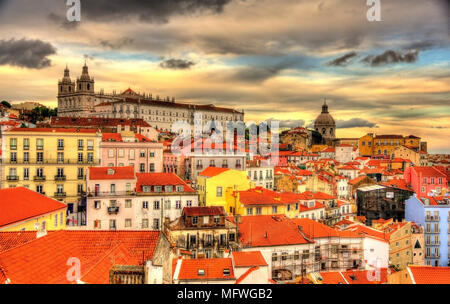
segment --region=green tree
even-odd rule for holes
[[[3,100],[2,102],[1,100],[1,104],[8,108],[11,108],[12,107],[10,103],[7,101]]]

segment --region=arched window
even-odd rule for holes
[[[81,91],[81,84],[80,82],[78,89]]]
[[[71,86],[68,87],[69,91],[70,93],[71,91]]]
[[[322,134],[325,135],[326,133],[326,129],[324,127],[322,130]]]
[[[334,134],[333,133],[333,128],[331,128],[330,131],[330,135]]]
[[[60,86],[60,92],[64,91],[63,90],[63,86]]]
[[[90,84],[87,84],[87,89],[89,92],[90,88]]]

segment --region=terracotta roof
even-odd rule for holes
[[[200,176],[209,177],[213,177],[218,175],[222,173],[231,170],[228,168],[227,168],[209,167],[203,170],[203,171],[199,173]]]
[[[260,251],[239,251],[241,252],[233,251],[232,254],[234,261],[235,268],[236,267],[242,267],[261,266],[266,266],[268,265]]]
[[[421,174],[423,178],[424,177],[446,177],[446,174],[445,174],[436,168],[434,167],[413,167],[410,169],[415,171],[417,175]]]
[[[380,240],[385,242],[389,242],[389,235],[388,235],[384,232],[375,229],[364,225],[362,224],[356,224],[343,229],[351,232],[352,231],[362,236],[365,236]]]
[[[173,277],[177,268],[177,264],[181,263],[179,270],[178,277],[173,279],[184,280],[235,280],[233,266],[231,258],[204,258],[200,259],[173,259],[172,270]],[[229,275],[225,275],[224,272],[225,268],[229,271]],[[205,273],[203,275],[199,274],[199,269],[201,273]]]
[[[109,271],[112,266],[117,264],[136,265],[141,264],[143,260],[149,260],[153,258],[160,233],[159,231],[65,231],[61,230],[14,248],[0,253],[0,266],[13,284],[64,284],[68,283],[66,275],[70,268],[67,264],[69,258],[76,257],[81,261],[81,280],[87,283],[109,283]]]
[[[187,215],[188,216],[211,216],[224,215],[225,213],[223,206],[207,206],[203,207],[185,207],[183,210],[183,214]]]
[[[279,246],[310,243],[310,241],[306,240],[300,233],[297,226],[294,222],[283,215],[258,215],[256,216],[241,216],[241,222],[237,224],[240,232],[240,240],[243,246],[257,247],[274,246]]]
[[[8,250],[19,246],[34,240],[38,237],[36,237],[37,232],[35,231],[15,231],[11,232],[0,232],[0,252]]]
[[[320,272],[320,275],[322,279],[320,282],[323,284],[347,284],[344,277],[342,276],[341,272],[335,271],[333,272]]]
[[[135,167],[129,166],[125,167],[89,167],[89,180],[118,180],[135,179],[134,168]]]
[[[137,182],[136,187],[137,192],[143,192],[143,186],[163,186],[170,185],[174,186],[181,185],[185,188],[183,192],[196,192],[190,186],[174,173],[136,173],[137,178]]]
[[[406,183],[404,179],[399,179],[395,178],[382,183],[380,184],[384,186],[392,187],[404,190],[413,191]]]
[[[110,118],[104,118],[96,117],[86,118],[64,117],[52,117],[49,125],[56,126],[76,126],[87,127],[87,126],[96,128],[103,127],[117,127],[118,125],[125,126],[131,126],[150,127],[150,125],[142,119],[132,119]]]
[[[425,266],[421,266],[409,265],[409,269],[413,276],[413,278],[416,284],[450,284],[450,267],[439,267]]]
[[[12,132],[35,132],[54,133],[97,133],[97,129],[91,129],[71,128],[14,128],[7,131]]]
[[[0,201],[0,227],[6,226],[15,223],[60,210],[66,209],[67,205],[55,200],[23,187],[19,187],[15,188],[7,188],[0,190],[0,197],[2,198]]]

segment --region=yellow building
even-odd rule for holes
[[[287,204],[277,193],[271,190],[259,187],[257,187],[252,189],[239,191],[233,191],[232,189],[228,189],[226,193],[226,198],[229,208],[230,213],[233,213],[244,216],[251,215],[264,215],[287,214]]]
[[[394,150],[403,145],[407,145],[415,149],[420,149],[420,138],[413,135],[406,136],[398,135],[374,135],[373,133],[369,133],[359,139],[359,151],[361,156],[367,156],[382,155],[391,156]]]
[[[199,202],[200,206],[223,206],[226,212],[230,212],[230,206],[227,205],[226,192],[229,188],[232,191],[244,191],[254,187],[253,183],[249,179],[246,171],[235,170],[226,168],[208,167],[200,173],[197,178],[197,188],[199,196]]]
[[[320,192],[327,193],[325,194],[333,195],[333,184],[327,180],[327,179],[322,176],[318,175],[314,175],[306,179],[305,184],[305,191]]]
[[[58,230],[65,229],[66,225],[66,211],[67,207],[65,204],[52,199],[38,193],[22,187],[4,189],[0,190],[0,231],[35,231],[44,232],[48,230]]]
[[[85,177],[88,167],[99,164],[99,147],[101,140],[101,134],[95,129],[36,128],[16,128],[4,133],[2,139],[2,152],[3,158],[2,183],[1,188],[20,187],[25,187],[67,204],[69,212],[77,211],[82,195],[85,190]]]
[[[392,154],[392,158],[398,158],[407,159],[411,161],[415,166],[426,166],[427,163],[426,158],[426,153],[422,151],[419,150],[417,151],[409,146],[403,145],[399,147],[398,147],[394,150]]]

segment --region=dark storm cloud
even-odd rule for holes
[[[369,127],[371,128],[376,127],[376,123],[373,123],[363,119],[359,118],[351,118],[353,119],[345,120],[337,120],[336,123],[336,127],[339,128],[343,129],[348,128]]]
[[[192,68],[191,67],[196,64],[195,63],[191,61],[182,59],[177,59],[171,58],[173,59],[167,59],[160,63],[160,67],[167,69],[180,69],[180,70]]]
[[[272,121],[278,121],[279,123],[279,127],[282,128],[290,128],[303,127],[305,124],[305,120],[300,119],[298,120],[279,120],[272,118],[269,119],[265,121],[269,126]]]
[[[126,46],[128,46],[134,43],[134,39],[128,37],[124,37],[116,41],[102,40],[100,40],[100,45],[105,48],[108,48],[113,50],[117,50],[121,49]]]
[[[90,0],[82,2],[82,12],[88,19],[96,21],[119,21],[138,17],[142,22],[159,23],[167,23],[172,15],[180,15],[191,14],[206,11],[217,13],[221,13],[223,9],[231,0],[130,0],[126,1],[120,0]]]
[[[287,68],[288,68],[289,64],[280,64],[278,65],[263,67],[252,66],[246,67],[240,69],[230,77],[234,79],[234,80],[248,82],[258,82],[263,81],[276,76],[282,71]]]
[[[412,63],[416,62],[418,58],[419,52],[415,50],[413,51],[408,51],[404,52],[398,51],[388,50],[383,53],[379,55],[374,56],[370,55],[364,58],[362,61],[369,64],[373,67],[376,67],[390,64],[401,63]]]
[[[48,14],[47,18],[52,22],[59,26],[60,27],[67,30],[72,30],[77,28],[80,24],[80,22],[69,22],[66,17],[67,16],[61,16],[56,14],[52,12],[53,13]]]
[[[19,40],[12,39],[8,40],[0,40],[0,65],[10,65],[28,68],[41,69],[51,65],[51,60],[47,57],[56,53],[56,49],[49,43],[39,40],[29,40],[23,39]]]
[[[331,66],[344,66],[348,65],[351,61],[351,59],[357,56],[357,53],[355,52],[350,52],[329,62],[326,63],[326,65]]]

